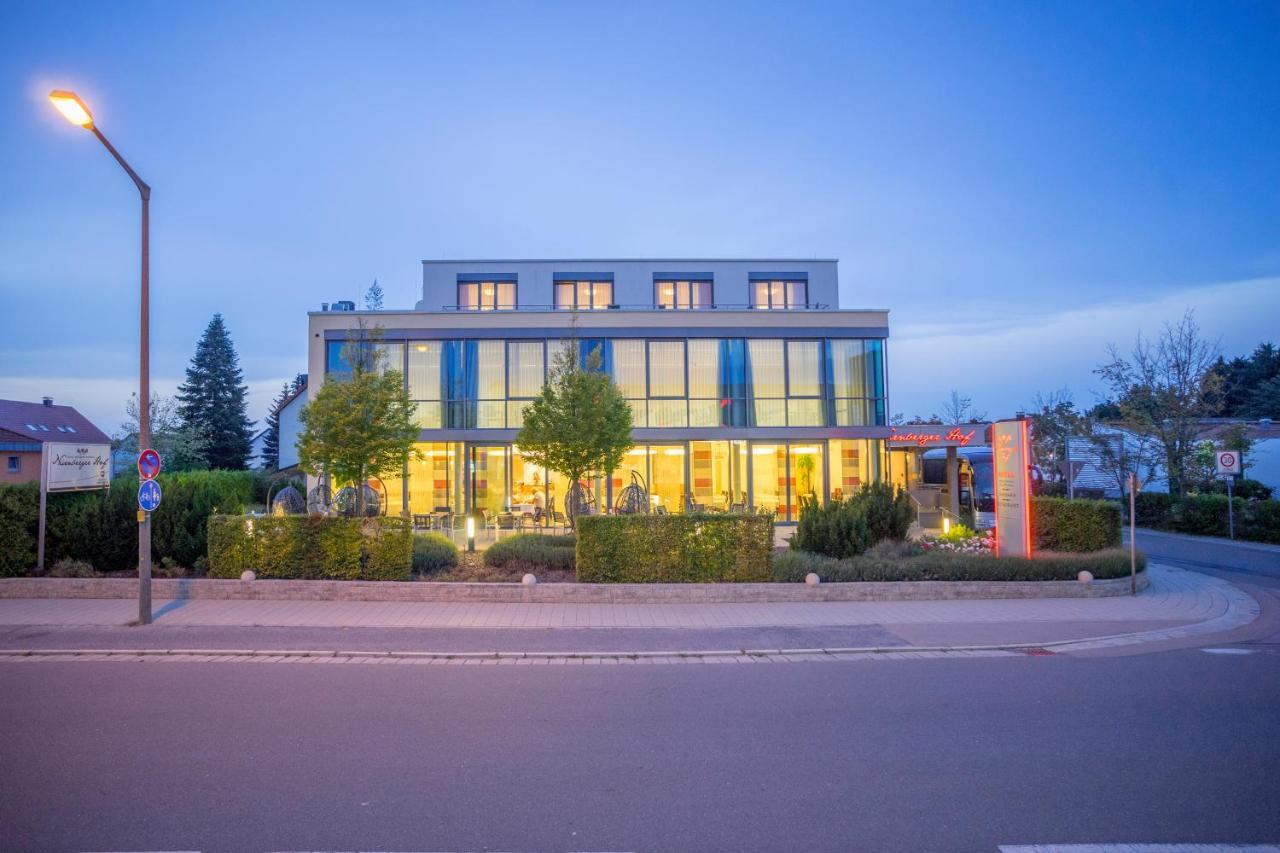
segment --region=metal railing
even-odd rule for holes
[[[830,310],[832,306],[826,303],[815,303],[803,306],[780,307],[757,306],[747,303],[722,303],[709,306],[685,307],[662,306],[649,303],[623,304],[610,304],[606,306],[590,307],[568,307],[544,304],[522,304],[506,307],[484,307],[456,305],[442,305],[440,310],[448,312],[484,313],[488,312],[515,311],[570,313],[574,311],[587,314],[604,311],[668,311],[673,312],[696,311],[807,311]]]

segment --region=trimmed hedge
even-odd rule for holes
[[[115,476],[109,490],[48,495],[46,540],[46,566],[66,558],[90,562],[98,572],[137,570],[136,474]],[[167,559],[185,567],[197,568],[207,551],[207,520],[214,510],[240,512],[253,499],[255,475],[248,471],[186,471],[159,475],[164,500],[152,517],[152,557],[154,566]],[[26,574],[35,565],[39,498],[38,483],[0,487],[0,577]]]
[[[1224,494],[1190,494],[1179,497],[1161,493],[1139,493],[1136,498],[1135,510],[1139,526],[1173,532],[1224,537],[1228,535],[1228,497]],[[1235,497],[1232,504],[1236,538],[1280,544],[1280,500],[1247,500]]]
[[[459,561],[459,551],[456,545],[447,537],[439,533],[415,533],[413,537],[412,558],[412,568],[415,573],[422,575],[449,570],[457,566]]]
[[[409,519],[389,517],[364,519],[318,516],[219,516],[209,519],[209,577],[239,579],[244,570],[253,570],[262,579],[410,580],[413,563],[413,532]]]
[[[807,573],[814,572],[825,582],[892,581],[1024,581],[1075,580],[1080,570],[1090,571],[1096,579],[1108,579],[1128,576],[1130,572],[1130,553],[1122,548],[1087,553],[1040,553],[1032,559],[934,551],[903,559],[884,558],[868,554],[843,560],[836,560],[811,553],[795,551],[782,554],[774,559],[773,574],[775,580],[783,582],[802,582]],[[1139,572],[1146,567],[1146,558],[1139,553],[1137,565]]]
[[[573,535],[552,535],[532,533],[521,533],[499,540],[485,550],[483,557],[484,564],[491,567],[508,568],[514,571],[534,573],[552,571],[574,572],[576,539]]]
[[[709,582],[763,582],[771,580],[771,559],[774,546],[772,516],[761,514],[728,514],[696,513],[660,515],[583,516],[577,519],[576,569],[579,582],[660,583]]]
[[[1032,498],[1033,519],[1032,525],[1036,551],[1071,552],[1087,552],[1119,547],[1121,543],[1121,515],[1117,504],[1110,501],[1045,497]]]

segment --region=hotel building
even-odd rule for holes
[[[540,390],[557,350],[572,345],[581,359],[598,353],[599,368],[610,373],[633,409],[635,445],[620,469],[587,482],[598,512],[612,507],[635,473],[663,512],[751,507],[773,510],[779,522],[795,522],[804,494],[823,500],[887,476],[887,396],[885,374],[888,311],[840,308],[836,260],[760,259],[424,260],[422,300],[411,310],[355,311],[352,302],[335,303],[309,315],[308,371],[313,381],[333,381],[349,369],[343,351],[349,332],[361,325],[380,328],[384,362],[401,370],[416,408],[421,458],[410,462],[400,478],[384,478],[389,514],[481,509],[490,515],[532,506],[563,510],[567,484],[560,475],[532,466],[514,445],[524,409]]]

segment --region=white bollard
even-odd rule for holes
[[[811,572],[806,575],[805,580],[806,585],[812,586],[816,586],[820,584],[820,576],[816,573]]]
[[[242,572],[240,580],[244,581],[252,581],[256,579],[255,573],[251,570],[247,570]]]
[[[538,583],[536,576],[531,573],[525,573],[522,578],[521,584],[530,586],[535,585]]]
[[[1090,583],[1094,580],[1092,573],[1086,570],[1081,570],[1077,576],[1077,581],[1080,583]]]

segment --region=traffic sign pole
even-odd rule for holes
[[[1227,478],[1228,510],[1229,530],[1229,538],[1233,540],[1234,536],[1233,505],[1233,486],[1234,476],[1230,474]]]
[[[144,625],[152,623],[151,578],[151,513],[159,504],[159,485],[153,481],[162,468],[161,456],[153,449],[144,447],[138,458],[137,464],[140,480],[138,499],[137,521],[139,526],[139,550],[138,555],[139,589],[138,597],[139,609],[138,623]],[[154,500],[150,499],[154,491]],[[144,503],[144,494],[148,497]]]

